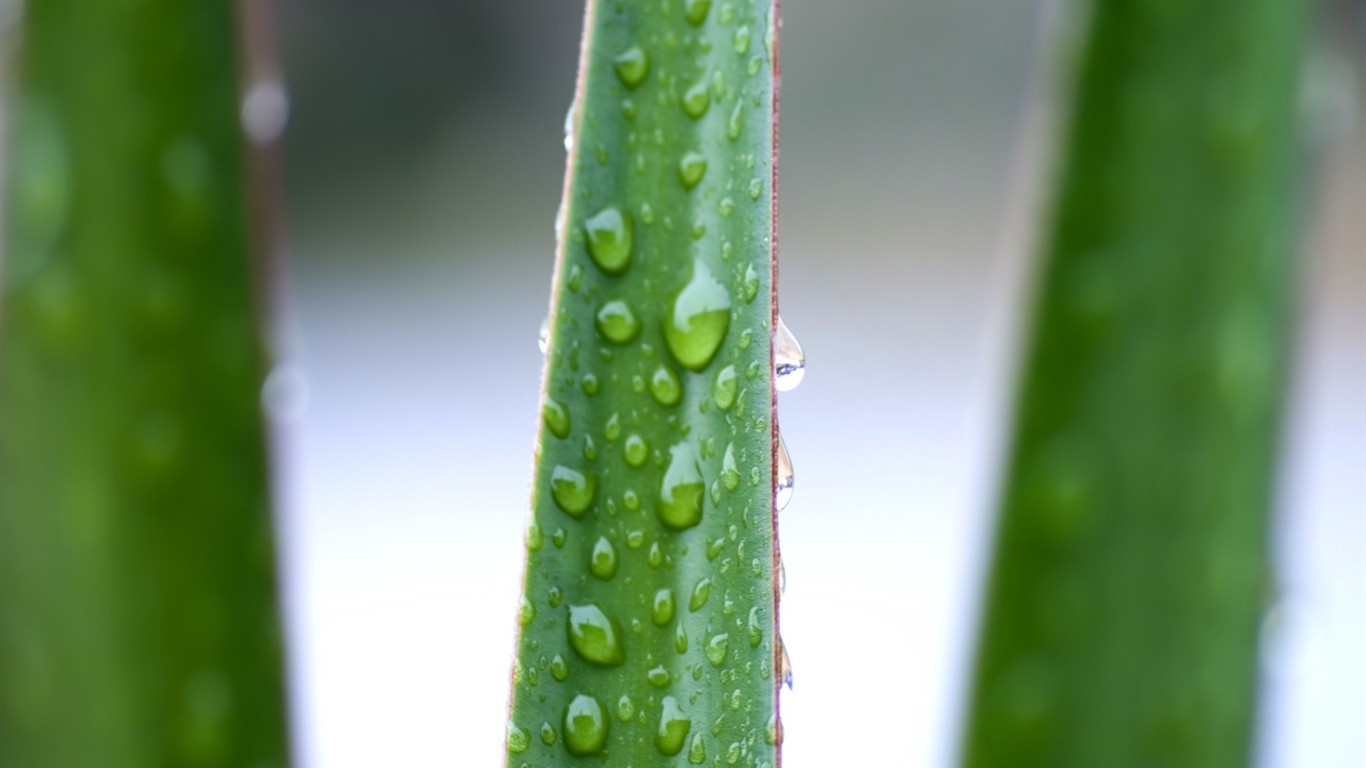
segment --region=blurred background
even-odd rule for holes
[[[299,743],[304,767],[500,765],[541,362],[535,341],[549,295],[555,214],[564,168],[561,128],[576,74],[582,3],[568,0],[280,0],[276,20],[290,110],[285,146],[289,218],[288,306],[279,330],[280,363],[266,392],[279,424],[287,594]],[[1046,187],[1059,81],[1071,51],[1073,18],[1053,2],[980,0],[784,0],[782,48],[781,308],[806,349],[810,368],[801,389],[781,396],[780,417],[797,472],[796,495],[780,521],[788,588],[782,607],[783,636],[794,658],[795,690],[784,693],[785,768],[870,765],[949,766],[954,755],[1022,312],[1027,306],[1030,245]],[[1366,318],[1366,87],[1361,4],[1326,4],[1305,73],[1306,155],[1304,267],[1297,360],[1287,412],[1275,545],[1280,588],[1266,619],[1261,768],[1366,766]]]

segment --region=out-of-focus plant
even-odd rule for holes
[[[1265,542],[1286,342],[1287,309],[1293,286],[1295,89],[1304,3],[1278,0],[1171,2],[1096,1],[1093,6],[1057,203],[1042,265],[1041,296],[1026,356],[963,760],[967,766],[1232,768],[1249,764],[1259,621],[1269,592]]]
[[[569,158],[552,299],[525,577],[507,740],[508,766],[713,764],[775,766],[780,738],[776,690],[784,674],[777,628],[778,562],[774,512],[790,491],[791,477],[773,416],[774,392],[800,378],[800,352],[777,319],[774,295],[775,4],[758,0],[665,2],[589,0],[579,84],[566,135]]]
[[[36,0],[26,4],[12,120],[0,325],[0,765],[32,767],[280,766],[286,761],[281,666],[267,472],[259,398],[264,363],[249,266],[238,111],[233,4],[226,0],[119,3]]]

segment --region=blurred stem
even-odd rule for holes
[[[147,0],[137,4],[43,0],[28,3],[22,36],[0,327],[0,766],[282,766],[286,758],[280,654],[268,485],[259,394],[264,364],[249,266],[232,3]]]
[[[1037,316],[1026,356],[964,752],[966,766],[1243,766],[1249,763],[1259,620],[1268,592],[1265,531],[1272,490],[1279,395],[1287,355],[1286,324],[1293,284],[1295,88],[1305,4],[1291,0],[1214,0],[1167,3],[1097,0],[1092,13],[1056,210],[1045,254]]]

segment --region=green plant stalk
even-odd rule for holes
[[[1273,474],[1279,393],[1287,355],[1287,314],[1293,285],[1295,88],[1304,3],[1278,0],[1210,0],[1193,4],[1099,0],[1094,4],[1056,212],[1042,273],[1041,298],[1024,371],[962,763],[968,766],[1232,767],[1249,765],[1260,618],[1269,590],[1265,540]]]
[[[264,365],[249,267],[237,98],[233,3],[150,0],[134,4],[37,0],[27,3],[12,139],[0,337],[0,765],[33,767],[282,766],[286,760],[281,665],[267,471],[259,397]]]
[[[778,761],[776,536],[773,508],[777,431],[773,416],[773,229],[776,93],[775,4],[757,0],[716,3],[589,0],[554,283],[522,602],[507,738],[508,766],[717,764],[775,767]]]

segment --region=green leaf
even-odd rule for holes
[[[1293,284],[1295,88],[1304,3],[1270,0],[1151,3],[1097,0],[1043,273],[1041,301],[1025,365],[963,763],[975,768],[991,766],[1232,768],[1250,764],[1259,620],[1267,597],[1266,526],[1272,492],[1279,393],[1287,359],[1286,324]]]
[[[773,208],[775,89],[774,6],[763,2],[623,2],[589,2],[578,95],[571,116],[572,140],[552,303],[522,607],[507,744],[509,766],[704,764],[720,759],[735,765],[774,766],[777,762],[777,594],[774,514],[776,426],[773,419]]]
[[[26,4],[13,131],[0,315],[0,765],[42,768],[283,765],[286,759],[280,653],[267,475],[259,397],[263,364],[249,269],[237,96],[233,3],[154,0],[131,4],[40,0]]]

